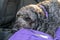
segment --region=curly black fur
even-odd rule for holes
[[[44,16],[41,14],[45,11],[40,12],[36,12],[34,8],[33,7],[29,7],[28,5],[28,7],[26,6],[20,9],[17,13],[17,17],[15,18],[17,18],[15,26],[19,28],[19,29],[23,27],[24,28],[31,28],[32,29],[41,31],[49,34],[53,36],[54,37],[55,37],[55,33],[57,29],[60,25],[60,8],[59,3],[55,0],[53,2],[53,0],[49,2],[46,2],[46,4],[42,3],[44,2],[39,3],[38,7],[40,5],[44,5],[48,11],[48,15],[49,15],[47,19],[44,14]]]

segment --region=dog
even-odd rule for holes
[[[23,7],[17,12],[16,17],[16,21],[14,27],[16,27],[18,29],[25,28],[32,29],[44,32],[51,35],[52,37],[53,35],[53,39],[55,37],[55,33],[57,29],[60,25],[60,5],[59,7],[60,3],[59,0],[47,0],[43,1],[37,4],[31,4]],[[46,17],[46,15],[42,7],[41,6],[41,5],[45,7],[45,8],[48,13],[48,17]]]

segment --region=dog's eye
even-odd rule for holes
[[[23,15],[19,14],[17,14],[17,17],[23,17]]]
[[[25,21],[30,21],[31,19],[32,18],[27,17],[23,19],[27,20]]]
[[[20,15],[17,15],[18,18]]]
[[[20,13],[16,13],[18,14],[15,16],[20,17]]]

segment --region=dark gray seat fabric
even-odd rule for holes
[[[7,2],[7,0],[4,2],[4,1],[5,0],[0,0],[0,25],[3,23],[4,19],[4,13],[5,7],[4,6],[6,5],[3,5],[7,3],[4,3]]]
[[[0,28],[0,40],[8,40],[8,39],[12,34],[10,30],[8,29],[3,30],[3,32]]]
[[[0,0],[1,5],[0,6],[0,28],[1,28],[5,27],[3,28],[7,27],[6,28],[12,24],[13,21],[14,23],[16,13],[17,11],[17,7],[18,1],[16,0],[2,0],[4,1]],[[1,1],[2,1],[2,2],[1,3]]]
[[[30,4],[34,4],[38,3],[34,0],[20,0],[18,7],[18,10],[22,7]]]

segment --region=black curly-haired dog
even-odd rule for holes
[[[58,0],[46,0],[37,4],[33,4],[29,5],[26,6],[21,8],[17,13],[16,16],[16,22],[14,26],[18,28],[18,29],[23,28],[29,28],[30,29],[31,28],[32,29],[41,31],[49,34],[53,36],[54,37],[55,37],[55,33],[57,29],[60,25],[60,1]],[[46,10],[48,13],[48,17],[46,17],[45,13],[43,9],[43,7],[42,9],[40,5],[44,6]]]

